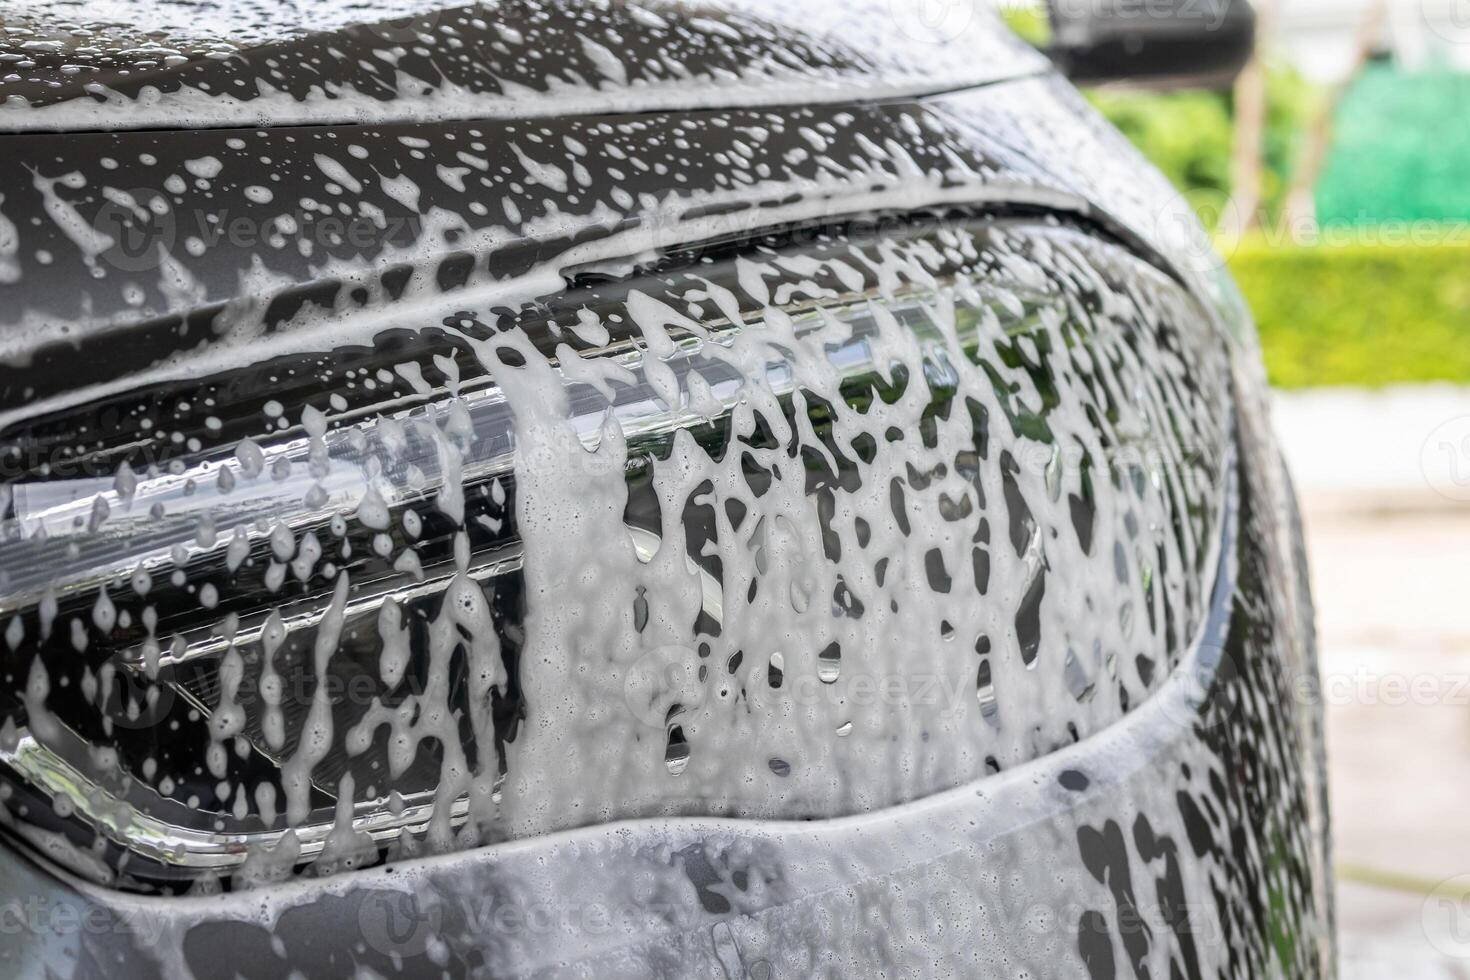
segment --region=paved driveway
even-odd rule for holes
[[[1470,390],[1431,387],[1371,395],[1351,391],[1282,396],[1276,407],[1276,423],[1304,500],[1321,636],[1336,857],[1339,868],[1339,920],[1344,980],[1392,977],[1470,980],[1470,501],[1458,500],[1456,463],[1470,473],[1470,443],[1462,444],[1459,430],[1470,416]]]

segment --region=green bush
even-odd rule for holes
[[[1463,243],[1432,245],[1268,246],[1264,242],[1247,241],[1231,255],[1230,266],[1255,315],[1270,379],[1275,386],[1290,388],[1333,385],[1383,386],[1388,384],[1433,381],[1470,382],[1470,248]]]
[[[1003,3],[1000,8],[1001,17],[1008,27],[1023,40],[1039,48],[1045,47],[1052,39],[1052,29],[1044,6],[1038,2],[1023,4]]]
[[[1119,89],[1102,89],[1089,92],[1090,101],[1182,192],[1197,202],[1223,203],[1231,191],[1230,159],[1233,140],[1233,97],[1231,92],[1204,90],[1154,92]],[[1314,110],[1318,94],[1292,68],[1268,64],[1266,110],[1261,181],[1261,201],[1267,221],[1275,220],[1288,187],[1291,169],[1304,126]],[[1201,215],[1209,219],[1212,208]]]
[[[1229,193],[1232,123],[1226,98],[1219,92],[1196,90],[1160,93],[1098,90],[1088,96],[1094,104],[1180,191],[1212,193],[1224,198]]]

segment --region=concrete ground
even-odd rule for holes
[[[1390,977],[1470,980],[1470,618],[1470,491],[1470,439],[1470,389],[1403,389],[1379,395],[1333,391],[1279,396],[1275,410],[1277,429],[1303,499],[1318,611],[1328,723],[1330,781],[1339,881],[1340,960],[1344,980]]]

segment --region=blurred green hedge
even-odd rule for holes
[[[1160,92],[1106,89],[1089,91],[1088,98],[1167,178],[1197,204],[1226,201],[1231,190],[1230,159],[1233,140],[1233,93],[1229,91],[1191,90]],[[1287,189],[1293,160],[1305,125],[1314,110],[1319,96],[1292,68],[1272,62],[1266,67],[1267,91],[1261,184],[1262,219],[1275,220]],[[1201,217],[1212,221],[1217,215],[1208,207]]]
[[[1437,381],[1470,382],[1470,247],[1463,243],[1424,245],[1271,246],[1262,241],[1246,240],[1229,257],[1230,266],[1255,315],[1270,379],[1274,385],[1287,388],[1333,385],[1381,386],[1395,383]]]

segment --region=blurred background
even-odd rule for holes
[[[1470,448],[1470,0],[1256,0],[1257,53],[1242,74],[1219,89],[1153,90],[1114,85],[1088,90],[1088,96],[1177,186],[1195,207],[1254,310],[1275,401],[1275,422],[1304,504],[1315,582],[1327,713],[1343,977],[1470,978],[1470,930],[1456,913],[1470,896]],[[1041,4],[1005,3],[1005,15],[1017,32],[1039,42],[1049,25]]]

